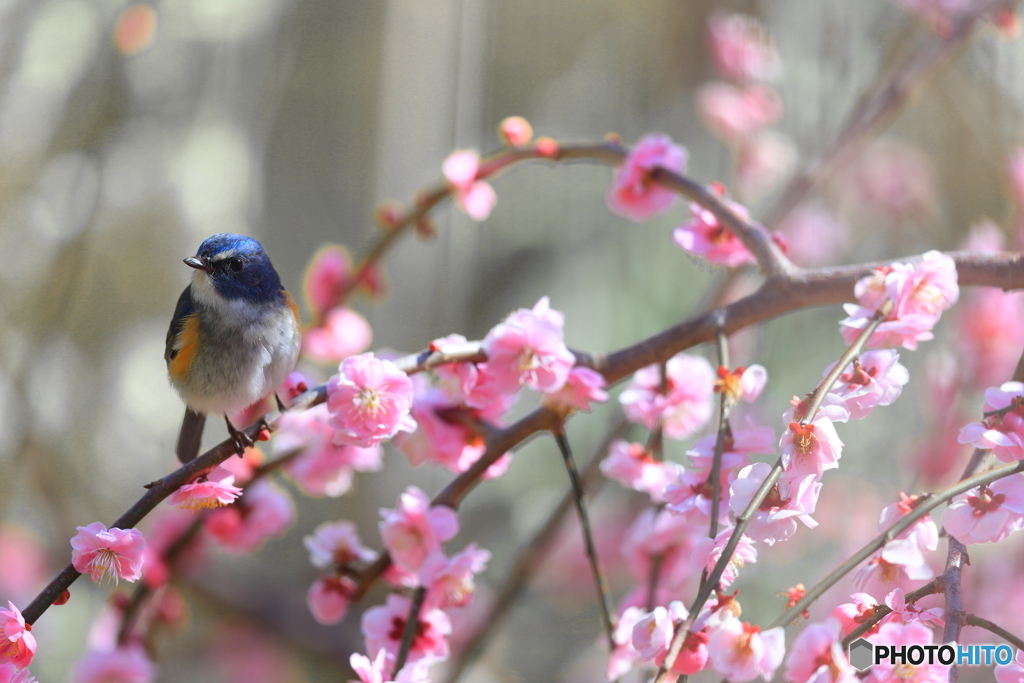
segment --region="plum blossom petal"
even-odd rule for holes
[[[732,683],[742,683],[760,676],[767,680],[771,679],[775,670],[782,662],[785,651],[783,629],[778,627],[762,632],[760,628],[734,618],[729,618],[711,630],[708,648],[712,667]]]
[[[331,417],[330,423],[336,430],[335,443],[366,448],[377,445],[391,438],[400,431],[412,432],[417,426],[409,413],[413,399],[413,386],[409,377],[390,361],[377,358],[370,352],[346,358],[339,367],[339,373],[329,380],[327,404]]]
[[[231,471],[220,465],[208,474],[193,482],[182,486],[169,497],[168,502],[185,509],[196,510],[218,507],[231,504],[242,492],[241,488],[234,486],[235,476]]]
[[[364,636],[368,653],[376,657],[380,650],[386,650],[389,654],[397,656],[412,603],[409,598],[392,593],[387,596],[385,605],[374,607],[363,613],[361,624],[361,629]],[[422,662],[427,664],[445,660],[449,654],[448,636],[452,633],[451,620],[443,610],[435,609],[421,610],[415,636],[407,657],[410,663]]]
[[[140,645],[127,645],[108,651],[92,651],[76,662],[72,678],[73,683],[108,683],[112,681],[119,683],[149,683],[156,678],[156,668]]]
[[[619,398],[627,417],[649,429],[655,429],[660,422],[666,438],[683,439],[691,435],[706,424],[710,418],[712,410],[711,399],[714,388],[714,374],[709,363],[701,357],[678,353],[666,363],[665,393],[663,393],[659,366],[651,365],[637,371],[629,387],[621,393]]]
[[[142,576],[143,556],[146,543],[142,533],[136,529],[123,530],[116,528],[109,529],[99,521],[84,527],[76,527],[79,533],[71,539],[72,551],[72,563],[77,571],[90,574],[95,583],[108,578],[116,583],[120,578],[131,582],[137,581]]]
[[[676,145],[666,135],[648,135],[637,142],[620,167],[616,169],[613,185],[609,190],[606,199],[609,208],[612,212],[638,223],[644,222],[670,208],[676,198],[675,191],[653,182],[651,172],[659,166],[677,173],[684,172],[688,155],[685,149]]]
[[[655,503],[664,501],[663,494],[667,486],[678,481],[683,472],[683,467],[676,462],[655,460],[643,445],[638,443],[630,443],[620,439],[613,442],[610,447],[608,457],[601,462],[600,469],[605,476],[619,482],[628,488],[647,493]]]
[[[785,679],[791,683],[857,683],[857,672],[850,664],[842,644],[839,624],[834,618],[821,623],[814,623],[807,626],[793,641],[789,655],[786,659]]]
[[[899,356],[894,349],[883,349],[865,352],[847,367],[833,386],[830,393],[838,397],[849,411],[851,419],[863,419],[878,405],[891,405],[899,396],[903,387],[909,380],[909,374],[905,366],[898,362]],[[823,372],[823,378],[834,368],[835,363],[831,363]]]
[[[313,361],[321,363],[335,363],[366,350],[372,342],[372,330],[369,324],[361,314],[351,309],[339,306],[329,310],[323,325],[304,331],[302,338],[302,352]]]
[[[400,496],[398,509],[381,509],[382,520],[380,524],[383,543],[390,553],[393,562],[404,570],[415,573],[420,571],[425,559],[431,554],[441,549],[441,543],[454,537],[458,532],[459,525],[455,511],[445,506],[433,506],[424,492],[415,486],[411,486]]]
[[[336,565],[345,565],[354,561],[371,562],[377,559],[376,552],[363,544],[354,523],[346,520],[332,522],[324,522],[317,526],[313,534],[304,537],[303,543],[310,554],[310,562],[316,567],[323,569]]]
[[[31,626],[27,624],[19,609],[9,600],[7,610],[0,609],[0,664],[10,663],[20,669],[26,668],[31,662],[36,651],[37,645],[35,638],[31,631]]]
[[[576,359],[563,342],[564,315],[551,309],[548,297],[542,297],[532,310],[520,309],[511,314],[506,320],[490,330],[484,340],[484,348],[488,357],[487,369],[501,393],[513,393],[524,385],[545,393],[556,392],[564,386]]]
[[[951,535],[964,544],[999,542],[1010,534],[1024,527],[1024,474],[1013,474],[988,485],[980,486],[954,498],[943,514],[943,526]]]

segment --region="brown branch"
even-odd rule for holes
[[[977,5],[961,15],[953,25],[948,36],[933,36],[905,59],[886,80],[885,86],[865,95],[860,101],[842,130],[830,147],[789,183],[765,224],[774,229],[816,187],[851,159],[863,146],[871,135],[898,114],[927,80],[943,68],[967,43],[980,21],[989,16],[1000,8],[1011,5],[1005,0]]]
[[[963,621],[965,625],[973,626],[982,628],[1002,638],[1013,645],[1019,650],[1024,649],[1024,640],[989,620],[977,616],[973,614],[964,614]]]
[[[883,618],[893,611],[883,603],[876,607],[872,615],[846,636],[841,642],[842,649],[846,651],[850,644],[866,633]],[[942,592],[942,577],[934,579],[918,589],[905,594],[904,598],[906,604],[911,604],[926,596]]]
[[[410,609],[407,616],[394,669],[394,675],[396,679],[404,666],[415,639],[419,624],[419,619],[426,594],[426,587],[420,586],[415,590],[410,605]]]
[[[490,636],[497,627],[502,616],[509,611],[523,588],[540,566],[544,555],[573,505],[574,495],[570,490],[564,496],[546,521],[523,548],[497,594],[486,619],[481,620],[482,625],[449,669],[447,683],[455,683],[466,669],[481,653]],[[624,435],[629,425],[623,416],[606,435],[593,454],[583,473],[583,483],[586,490],[596,492],[605,480],[600,474],[599,465],[607,457],[611,443]]]
[[[563,424],[553,434],[562,456],[570,480],[574,501],[579,519],[586,552],[597,591],[603,624],[609,644],[609,653],[615,648],[614,634],[615,628],[614,609],[608,584],[600,565],[586,503],[584,486],[576,466]]]
[[[741,514],[737,517],[731,536],[714,567],[700,587],[696,597],[689,609],[689,615],[676,627],[668,652],[656,676],[655,683],[667,683],[671,665],[676,661],[695,621],[712,592],[717,588],[722,575],[732,558],[745,530],[757,512],[761,504],[778,481],[784,468],[781,455],[765,479]],[[837,364],[843,367],[860,352],[891,308],[891,301],[887,300],[876,312],[872,319],[845,352]],[[804,417],[800,421],[802,425],[812,421],[825,395],[840,373],[832,372],[819,385]]]
[[[853,284],[881,264],[871,263],[848,266],[800,270],[788,276],[768,279],[757,292],[734,303],[714,309],[607,356],[577,352],[577,364],[599,370],[610,385],[647,365],[667,360],[677,353],[714,339],[720,329],[726,334],[805,308],[853,300]],[[511,426],[497,431],[489,440],[486,451],[476,463],[457,477],[434,499],[434,503],[455,508],[480,480],[483,474],[497,459],[539,431],[550,431],[559,424],[560,417],[549,409],[539,408]],[[226,440],[199,457],[149,486],[149,490],[112,526],[131,529],[170,494],[202,473],[209,471],[237,451],[233,441]],[[977,254],[969,252],[952,252],[961,285],[978,285],[1013,289],[1024,288],[1024,261],[1021,254]],[[69,565],[50,583],[24,611],[26,622],[33,623],[80,575]],[[307,392],[294,401],[289,410],[301,410],[323,402],[326,397],[326,386],[322,385]],[[385,553],[367,572],[360,586],[359,595],[386,569],[390,561]],[[259,429],[254,425],[245,432],[255,438]],[[277,420],[267,422],[272,432]],[[919,257],[893,260],[913,261]]]

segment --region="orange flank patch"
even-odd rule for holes
[[[193,314],[183,318],[183,324],[175,342],[177,354],[169,363],[169,374],[172,380],[177,382],[186,380],[192,367],[198,345],[199,331],[199,320],[197,315]]]
[[[301,328],[301,322],[299,313],[299,309],[297,305],[291,296],[287,291],[282,289],[286,304],[290,307],[292,311],[297,325]]]

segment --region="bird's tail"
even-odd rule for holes
[[[186,408],[176,447],[176,454],[180,462],[186,463],[194,459],[198,454],[200,448],[206,415],[201,413],[197,413],[188,408]]]

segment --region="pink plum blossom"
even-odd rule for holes
[[[751,519],[746,531],[751,539],[773,545],[777,541],[786,540],[794,534],[799,521],[809,528],[817,527],[817,522],[809,516],[814,513],[822,484],[813,473],[797,478],[782,477],[769,492]],[[739,516],[752,501],[755,494],[770,473],[772,467],[766,463],[755,463],[742,469],[731,485],[730,509]]]
[[[507,319],[490,330],[484,340],[484,348],[488,357],[487,370],[501,393],[513,393],[525,384],[535,390],[548,393],[560,390],[564,385],[575,362],[575,358],[565,345],[563,335],[564,316],[559,312],[551,309],[548,297],[542,297],[532,310],[520,309],[511,314]]]
[[[466,606],[470,601],[475,591],[474,576],[482,572],[491,555],[488,551],[479,549],[475,544],[471,544],[462,551],[451,558],[446,558],[441,551],[436,551],[426,558],[420,569],[420,584],[428,589],[423,603],[427,608],[436,607],[443,609]]]
[[[375,445],[365,448],[352,445],[334,443],[335,429],[329,424],[330,418],[326,404],[321,404],[304,411],[288,411],[281,415],[273,443],[274,450],[279,456],[292,455],[285,463],[284,470],[307,495],[337,497],[348,491],[351,486],[354,471],[378,471],[382,465],[380,446]]]
[[[697,104],[698,112],[706,126],[718,137],[728,143],[735,143],[744,138],[750,136],[771,125],[781,117],[783,110],[782,100],[774,89],[764,84],[753,84],[742,87],[723,82],[713,81],[701,86],[697,94]]]
[[[72,677],[72,683],[149,683],[155,679],[157,671],[155,666],[140,645],[127,645],[108,651],[92,651],[76,662]]]
[[[767,680],[771,679],[775,670],[782,662],[785,651],[785,637],[783,627],[776,627],[762,632],[759,627],[731,618],[724,621],[710,632],[708,647],[711,664],[715,671],[723,675],[732,683],[742,683],[760,676]]]
[[[337,245],[325,245],[314,255],[306,269],[303,280],[303,289],[307,303],[317,320],[322,319],[330,310],[339,305],[353,271],[349,255],[345,248]]]
[[[16,601],[28,601],[37,594],[44,584],[45,578],[51,571],[47,552],[37,536],[19,525],[0,523],[0,558],[4,558],[0,565],[0,594],[9,596]]]
[[[334,439],[336,443],[367,448],[392,438],[400,431],[412,432],[417,427],[409,413],[413,399],[413,386],[409,377],[390,361],[377,358],[370,352],[347,358],[339,365],[339,374],[329,379],[327,405],[331,416],[330,423],[336,430]]]
[[[676,199],[675,191],[654,182],[650,174],[657,166],[679,174],[685,171],[688,155],[685,149],[674,144],[667,135],[648,135],[637,142],[620,167],[616,169],[614,181],[606,197],[607,205],[612,212],[638,223],[644,222],[670,208]]]
[[[748,429],[730,429],[725,438],[722,455],[722,470],[736,472],[749,464],[747,455],[756,454],[769,454],[775,451],[777,441],[774,430],[770,427],[764,426],[758,427],[748,420]],[[708,475],[712,466],[717,439],[717,435],[713,434],[698,441],[686,454],[690,457],[694,469]]]
[[[997,683],[1024,683],[1024,649],[1018,649],[1015,658],[1009,663],[1005,665],[997,665],[994,669],[994,677]]]
[[[974,543],[999,542],[1011,533],[1024,527],[1024,474],[1013,474],[987,485],[980,486],[954,498],[943,514],[942,520],[945,530],[962,543],[969,545]]]
[[[841,456],[843,443],[839,438],[832,421],[823,411],[819,411],[815,419],[806,425],[796,421],[790,422],[788,428],[784,431],[780,441],[781,457],[787,477],[800,477],[810,475],[820,478],[824,471],[838,467],[838,461]]]
[[[946,623],[943,618],[944,609],[940,607],[936,607],[925,609],[918,608],[915,604],[906,602],[904,590],[896,588],[885,597],[885,604],[893,611],[884,618],[882,622],[893,621],[898,621],[903,624],[918,621],[928,626],[942,626]]]
[[[620,439],[611,444],[607,458],[601,462],[600,469],[605,476],[619,482],[628,488],[647,493],[656,504],[664,501],[663,492],[669,484],[678,481],[683,472],[683,467],[676,462],[655,460],[643,445],[638,443],[630,443]]]
[[[7,610],[0,609],[0,664],[9,663],[20,669],[26,668],[32,662],[37,646],[35,638],[31,631],[31,625],[27,624],[19,609],[9,600]]]
[[[791,683],[854,683],[858,681],[857,672],[850,664],[841,642],[839,623],[832,618],[822,623],[814,623],[807,626],[793,641],[789,655],[786,659],[785,679]]]
[[[574,411],[590,412],[592,403],[602,403],[608,400],[608,394],[603,390],[607,383],[601,374],[589,368],[583,367],[575,367],[570,371],[566,382],[560,390],[549,394],[545,398],[545,404],[558,411],[566,413]]]
[[[894,221],[915,220],[919,221],[933,216],[937,202],[937,184],[934,170],[930,160],[913,146],[893,140],[884,140],[870,146],[848,166],[842,187],[851,195],[847,200],[858,209],[867,208],[873,213]]]
[[[683,471],[679,476],[678,481],[666,487],[661,497],[667,504],[667,508],[670,512],[683,516],[691,525],[706,526],[712,518],[714,490],[709,472]],[[723,470],[720,480],[719,491],[719,523],[728,525],[728,515],[730,499],[730,485],[735,475],[735,471]]]
[[[1024,343],[1024,292],[1006,292],[996,288],[978,288],[970,293],[970,297],[959,310],[957,340],[963,351],[959,356],[967,366],[964,374],[971,384],[980,388],[999,382],[1012,374]]]
[[[933,551],[937,548],[939,535],[937,526],[928,513],[917,520],[909,527],[900,533],[896,538],[912,540],[923,553]],[[886,532],[900,520],[920,504],[924,499],[918,496],[907,496],[901,492],[900,494],[901,500],[884,508],[880,515],[878,526],[879,532]]]
[[[651,365],[637,371],[629,387],[621,393],[619,399],[628,418],[652,430],[660,424],[666,437],[674,439],[683,439],[691,435],[706,424],[710,418],[712,409],[711,400],[714,387],[714,375],[709,363],[701,357],[678,353],[666,363],[666,389],[662,394],[662,380],[659,365]]]
[[[909,374],[906,368],[898,362],[900,356],[892,348],[865,352],[847,366],[829,392],[839,397],[849,412],[851,419],[863,419],[878,405],[888,406],[899,397],[903,387],[909,380]],[[834,368],[835,363],[831,363],[822,374],[823,378]]]
[[[255,482],[246,488],[245,493],[234,505],[213,510],[205,517],[204,528],[208,535],[218,541],[222,547],[235,552],[251,552],[257,549],[268,539],[284,533],[291,525],[295,516],[294,504],[286,492],[276,485],[264,479]]]
[[[191,512],[174,507],[161,509],[152,521],[152,525],[146,534],[146,545],[143,555],[143,580],[152,590],[161,586],[170,578],[171,569],[167,563],[166,554],[171,547],[181,543],[188,530],[196,522],[196,516]],[[197,538],[179,547],[175,559],[175,566],[179,571],[193,568],[201,562],[200,540]]]
[[[362,315],[354,310],[339,306],[331,309],[322,325],[305,331],[302,337],[302,351],[304,355],[315,362],[324,363],[336,363],[350,356],[365,351],[372,343],[372,331],[368,323]]]
[[[478,178],[480,167],[480,158],[478,153],[472,150],[455,151],[445,160],[442,170],[446,179],[453,189],[456,205],[474,220],[481,221],[488,217],[496,202],[496,194],[490,184],[484,180]]]
[[[735,189],[738,195],[748,202],[754,202],[776,189],[780,183],[790,175],[796,164],[798,155],[796,146],[789,137],[775,130],[763,129],[738,141],[736,155]],[[826,242],[818,252],[823,253],[831,246]],[[802,245],[804,254],[808,253],[807,245]],[[828,240],[829,235],[822,234],[823,241]],[[788,243],[789,238],[783,236]]]
[[[999,388],[991,387],[985,391],[984,413],[990,415],[981,421],[969,424],[962,428],[958,437],[959,443],[968,443],[979,449],[991,449],[1000,460],[1008,463],[1024,458],[1024,383],[1013,381],[1002,384]]]
[[[323,625],[330,625],[340,623],[346,614],[350,601],[356,590],[356,585],[350,578],[339,576],[324,576],[315,580],[308,590],[306,598],[307,605],[312,615],[317,622]]]
[[[231,504],[242,492],[241,488],[234,486],[235,475],[223,466],[219,466],[208,474],[188,484],[182,486],[169,497],[168,502],[185,509],[196,510],[218,507]]]
[[[633,644],[633,630],[637,623],[646,615],[646,611],[637,606],[630,606],[620,613],[616,622],[613,634],[614,647],[609,657],[606,676],[610,680],[615,680],[627,673],[638,663],[640,656]]]
[[[723,366],[719,366],[716,373],[718,378],[715,382],[715,392],[723,394],[730,406],[735,406],[741,399],[749,403],[754,402],[763,390],[767,382],[767,371],[763,366],[754,364],[748,367],[739,367],[732,371]]]
[[[959,296],[958,278],[955,263],[949,256],[936,251],[928,251],[917,264],[893,263],[858,281],[855,291],[859,304],[844,304],[848,317],[839,323],[845,343],[851,344],[872,319],[876,310],[887,298],[893,301],[892,311],[876,329],[866,344],[872,348],[901,346],[911,350],[916,349],[918,342],[933,339],[931,330],[937,322],[942,312],[954,304]]]
[[[19,670],[11,663],[0,664],[0,683],[37,683],[36,679],[32,676],[28,670]]]
[[[697,203],[690,203],[689,207],[693,218],[675,228],[672,238],[675,245],[695,256],[703,256],[709,264],[733,267],[756,263],[755,257],[735,234],[722,225],[713,212]],[[719,185],[713,185],[711,190],[723,197],[724,203],[735,213],[743,219],[749,219],[749,214],[746,208],[735,202],[724,198],[724,188]]]
[[[458,533],[459,524],[455,511],[445,506],[433,506],[424,492],[415,486],[411,486],[400,496],[398,509],[381,509],[382,521],[380,525],[383,542],[395,564],[409,572],[419,572],[427,556],[441,549],[441,543],[450,539]]]
[[[146,542],[141,532],[136,529],[123,530],[116,528],[109,529],[99,521],[84,527],[76,527],[79,533],[71,539],[72,551],[72,564],[78,572],[90,574],[95,583],[108,578],[116,583],[121,578],[133,583],[142,577],[143,555]]]
[[[515,403],[520,386],[516,385],[503,392],[495,380],[494,375],[489,369],[487,363],[473,363],[463,362],[439,366],[435,370],[442,389],[454,402],[463,404],[479,411],[481,417],[491,420],[497,420],[507,412]],[[465,338],[460,335],[450,335],[445,338],[431,343],[431,347],[443,349],[451,348],[452,344],[465,343]],[[426,391],[425,387],[417,387],[418,394]]]
[[[663,659],[667,653],[673,637],[674,629],[673,621],[685,619],[688,613],[680,601],[675,601],[667,607],[657,606],[654,610],[643,615],[634,625],[632,633],[632,642],[641,659],[647,661],[654,661],[658,658]]]
[[[838,216],[823,206],[816,204],[806,204],[798,207],[783,219],[779,227],[789,245],[788,256],[798,265],[810,267],[835,263],[848,246],[849,240],[849,230],[845,222]]]
[[[431,683],[427,675],[427,667],[420,662],[406,664],[398,675],[393,677],[389,672],[394,668],[396,656],[381,648],[372,661],[364,655],[354,652],[350,657],[350,665],[362,683]]]
[[[709,575],[718,562],[733,533],[733,529],[728,528],[719,532],[715,538],[705,538],[698,542],[691,557],[691,566],[695,572],[707,571]],[[719,586],[723,589],[731,585],[737,577],[740,569],[747,563],[757,562],[757,551],[751,538],[744,534],[741,538],[719,581]]]
[[[839,605],[832,611],[832,617],[840,626],[841,635],[844,637],[859,627],[874,614],[879,604],[870,594],[859,592],[851,595],[852,602]],[[875,624],[867,633],[873,633],[877,631],[879,625]]]
[[[663,510],[659,511],[648,507],[638,515],[627,532],[622,544],[622,556],[629,572],[637,581],[647,581],[650,576],[650,567],[654,557],[658,557],[660,562],[660,573],[659,586],[672,590],[679,590],[694,576],[690,566],[690,557],[698,539],[706,536],[707,528],[694,527],[683,517]]]
[[[674,633],[674,624],[686,618],[688,612],[680,601],[672,601],[667,608],[660,606],[642,616],[635,624],[632,631],[632,643],[641,660],[660,666],[664,664]],[[692,631],[688,634],[679,654],[669,668],[673,673],[687,675],[694,674],[703,668],[708,658],[708,634],[701,630]]]
[[[916,665],[906,662],[893,665],[887,658],[872,667],[870,680],[874,683],[903,683],[910,681],[917,683],[947,683],[950,668],[939,663],[937,657],[931,665],[926,657],[923,663]],[[890,622],[883,624],[877,633],[869,638],[873,645],[895,647],[917,645],[932,645],[933,632],[920,621],[905,624]]]
[[[857,572],[853,580],[861,591],[872,581],[878,582],[887,593],[896,588],[907,590],[912,583],[926,581],[934,577],[934,573],[928,565],[921,549],[914,540],[908,538],[889,541],[884,547]]]
[[[303,543],[310,554],[310,563],[323,570],[333,566],[342,566],[356,561],[371,562],[377,559],[377,553],[363,544],[354,523],[346,520],[332,522],[324,522],[317,526],[313,534],[304,537]]]
[[[486,449],[486,441],[482,433],[453,419],[446,419],[443,415],[444,410],[463,414],[467,409],[452,405],[450,400],[441,390],[418,383],[411,414],[419,426],[416,432],[409,434],[403,433],[396,435],[395,444],[409,459],[415,467],[429,461],[457,473],[464,472],[477,461]],[[487,471],[485,477],[494,478],[504,473],[510,462],[510,455],[497,460]]]
[[[708,42],[711,55],[715,65],[722,75],[735,81],[773,81],[781,75],[782,63],[766,27],[751,16],[740,14],[715,13],[709,20]]]
[[[388,595],[384,605],[371,608],[363,614],[361,625],[368,653],[375,657],[382,649],[393,655],[397,656],[412,603],[409,598],[392,593]],[[452,629],[450,619],[441,609],[425,609],[420,612],[415,635],[408,655],[408,661],[414,663],[422,660],[425,664],[446,660],[449,654],[449,644],[447,639]]]
[[[533,136],[532,126],[525,118],[518,116],[512,116],[504,119],[499,125],[499,134],[506,144],[513,147],[520,147],[528,145]]]

